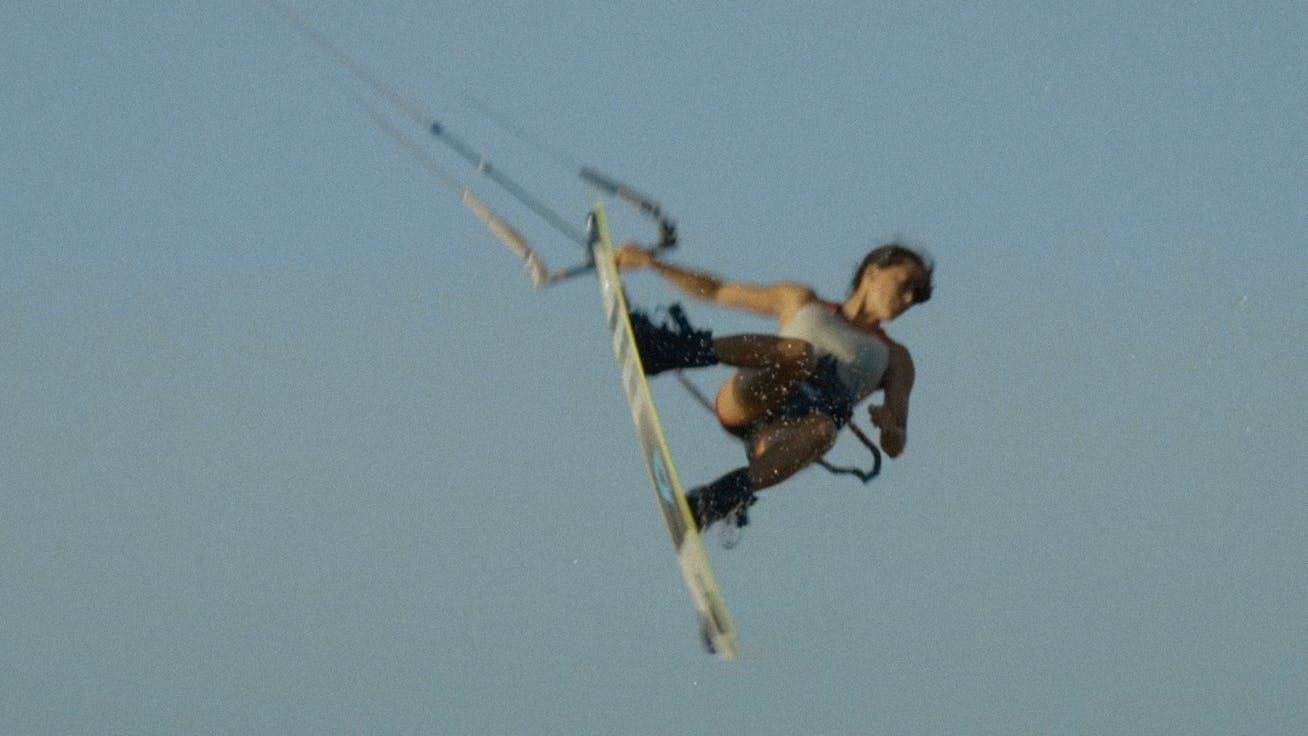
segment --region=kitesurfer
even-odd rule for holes
[[[688,492],[687,497],[700,530],[724,518],[740,526],[748,522],[744,511],[756,501],[755,492],[775,485],[822,458],[834,444],[839,430],[851,419],[855,405],[878,389],[883,392],[884,402],[869,407],[869,419],[879,430],[880,448],[892,458],[901,455],[906,444],[909,397],[914,381],[914,365],[908,349],[885,334],[882,325],[930,298],[933,286],[933,263],[920,252],[894,242],[871,250],[856,268],[849,293],[841,303],[823,300],[807,285],[787,281],[763,285],[734,282],[663,260],[655,249],[628,242],[615,253],[621,269],[651,268],[682,293],[713,303],[774,318],[779,322],[776,334],[744,334],[713,337],[710,331],[693,329],[678,304],[669,308],[666,322],[656,326],[647,314],[633,309],[632,322],[645,373],[651,375],[667,370],[723,364],[735,369],[718,390],[714,410],[722,427],[746,442],[748,464]]]

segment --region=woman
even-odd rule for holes
[[[833,446],[839,429],[851,418],[854,405],[878,389],[884,392],[884,403],[869,407],[870,421],[879,428],[881,449],[892,458],[901,454],[905,446],[909,396],[914,380],[914,367],[908,350],[888,337],[880,326],[931,297],[933,265],[918,252],[894,243],[872,249],[856,270],[848,297],[842,302],[823,301],[809,286],[787,282],[764,285],[736,283],[663,261],[651,250],[629,242],[616,251],[617,262],[621,269],[651,268],[680,291],[703,300],[776,318],[780,327],[776,335],[748,334],[713,338],[708,331],[692,329],[676,305],[669,310],[674,325],[656,326],[641,312],[631,314],[645,373],[722,363],[737,368],[717,392],[715,410],[722,427],[746,441],[749,464],[686,494],[699,529],[727,517],[744,526],[746,508],[755,501],[755,492],[776,485],[822,457]]]

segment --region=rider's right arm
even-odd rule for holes
[[[763,285],[758,285],[728,281],[709,273],[690,269],[658,259],[649,250],[629,244],[620,248],[616,254],[618,265],[623,268],[652,267],[666,280],[680,291],[694,297],[720,305],[774,317],[784,322],[800,307],[817,298],[810,288],[802,284],[786,282]]]

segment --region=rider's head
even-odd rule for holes
[[[851,294],[857,291],[866,279],[878,272],[898,271],[905,288],[910,289],[911,304],[918,304],[928,301],[932,296],[934,262],[923,253],[898,243],[892,242],[875,248],[867,254],[856,270],[851,286]]]

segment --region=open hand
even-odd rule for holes
[[[904,427],[890,409],[884,406],[870,406],[869,411],[869,417],[873,424],[881,430],[880,434],[879,443],[883,451],[892,458],[896,457],[901,454],[906,443],[906,432]]]

